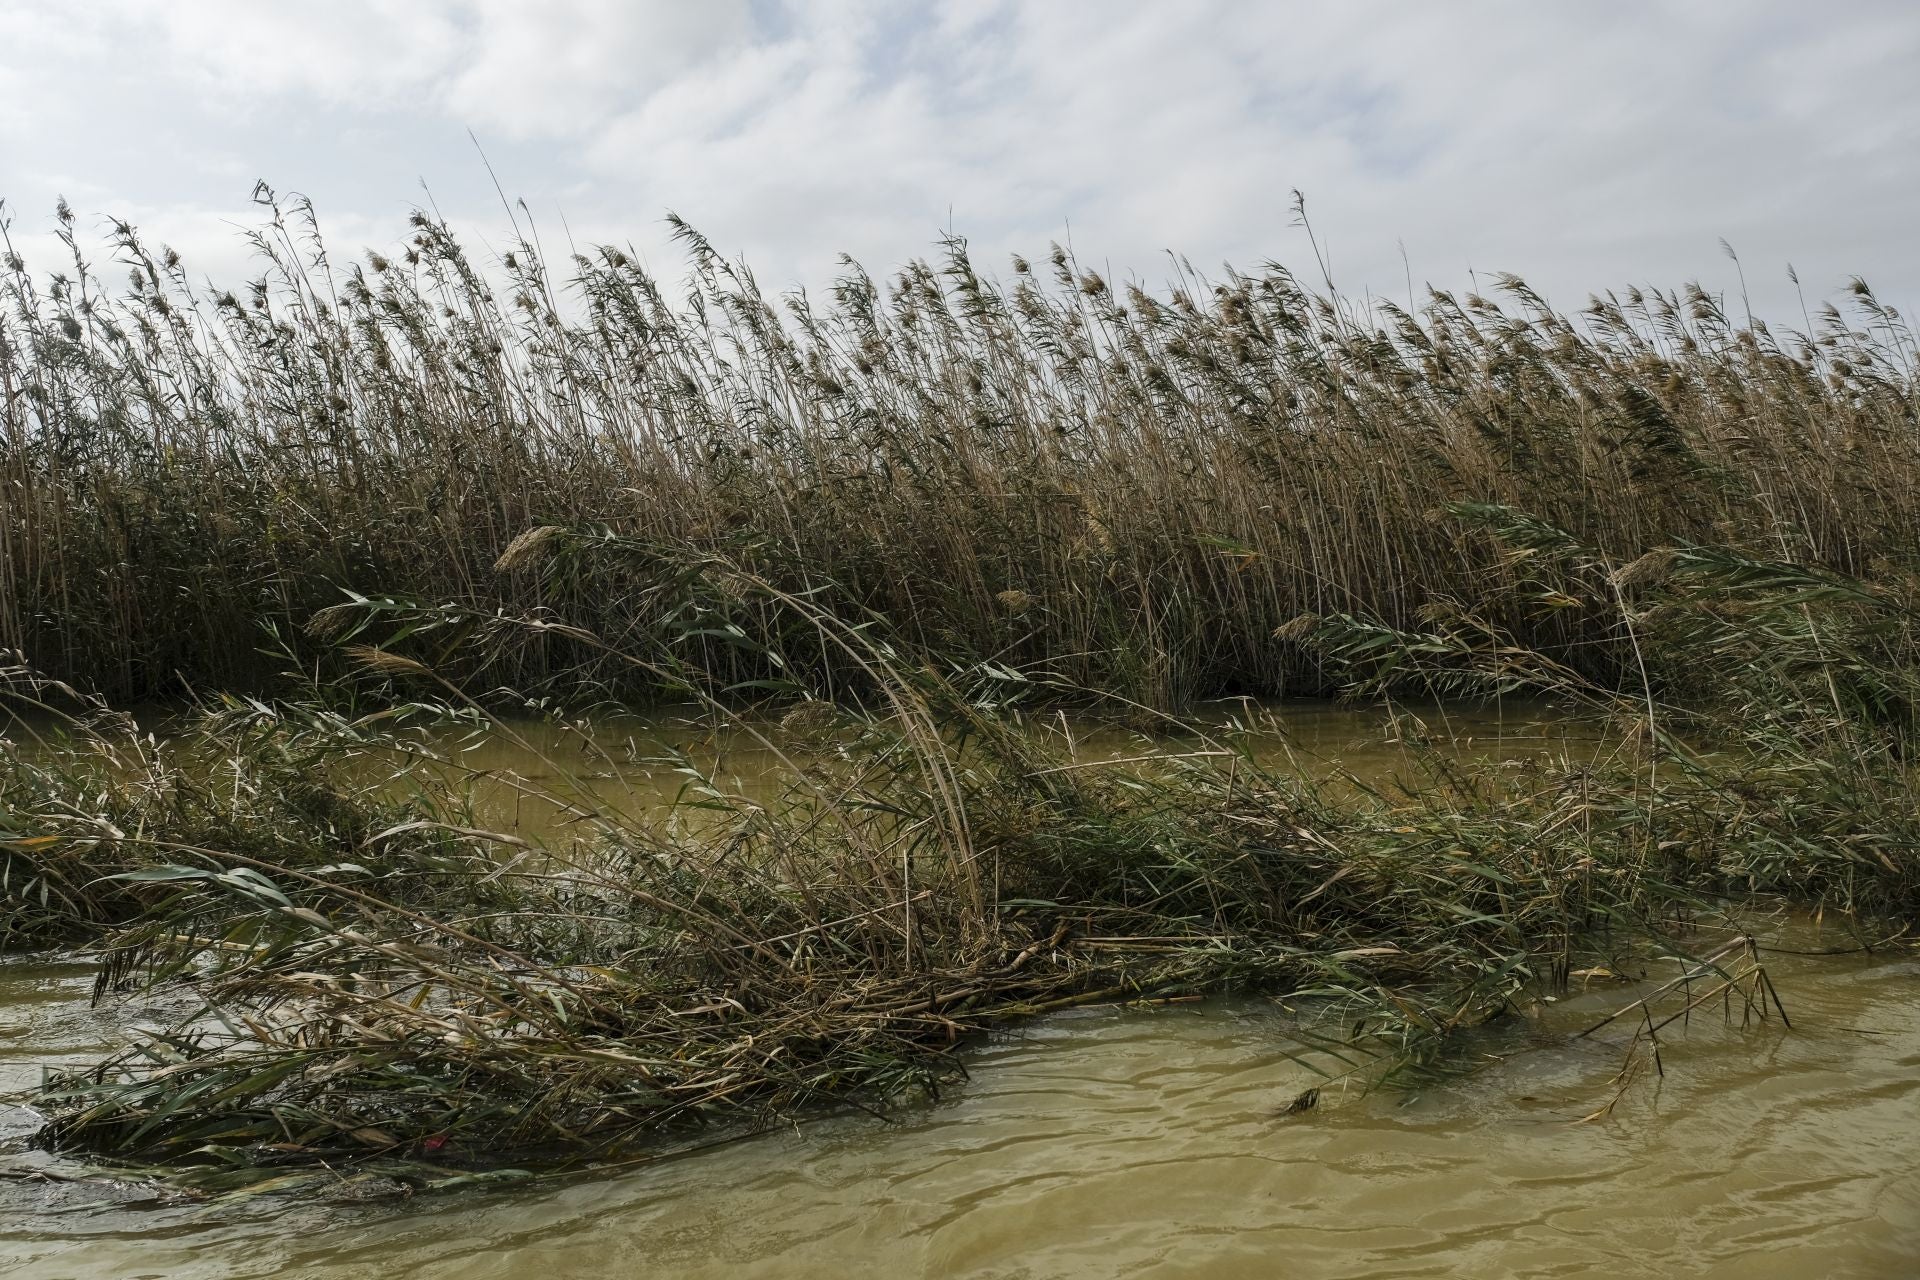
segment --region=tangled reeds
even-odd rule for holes
[[[1634,664],[1613,633],[1577,611],[1503,609],[1515,568],[1490,540],[1429,515],[1445,501],[1493,502],[1528,511],[1625,563],[1675,539],[1870,575],[1880,558],[1906,562],[1920,532],[1914,338],[1862,283],[1845,313],[1827,306],[1794,333],[1733,319],[1703,290],[1609,294],[1566,316],[1511,278],[1486,297],[1431,293],[1415,312],[1313,291],[1277,265],[1206,279],[1182,262],[1164,290],[1108,282],[1059,249],[999,281],[980,273],[960,240],[881,283],[851,264],[827,297],[771,297],[688,226],[684,291],[608,245],[555,265],[530,241],[480,263],[440,221],[418,213],[401,257],[331,258],[310,206],[260,191],[259,278],[231,292],[196,285],[178,256],[116,226],[117,291],[83,258],[71,211],[59,215],[75,261],[49,278],[8,249],[0,276],[0,647],[25,652],[39,669],[117,698],[268,687],[309,615],[354,593],[447,601],[478,613],[543,609],[614,641],[647,617],[647,583],[622,562],[575,562],[576,573],[492,574],[495,561],[538,563],[529,527],[602,523],[618,535],[730,555],[797,594],[831,582],[850,612],[879,612],[918,648],[1025,667],[1165,709],[1205,694],[1326,692],[1339,676],[1275,628],[1306,612],[1363,614],[1405,628],[1432,602],[1451,599],[1587,675],[1617,682]],[[631,669],[550,633],[465,658],[502,686],[642,699],[655,691]],[[706,661],[720,685],[785,677],[721,646]]]
[[[1014,673],[987,663],[939,666],[872,615],[844,615],[838,591],[796,592],[731,557],[682,551],[664,576],[658,544],[597,529],[557,528],[539,538],[544,557],[586,555],[647,565],[657,626],[618,640],[556,618],[366,599],[320,623],[332,643],[360,646],[385,709],[367,716],[302,705],[230,704],[179,743],[114,748],[112,727],[7,764],[7,910],[97,953],[103,994],[133,983],[197,991],[206,1010],[38,1093],[49,1143],[172,1167],[206,1190],[360,1166],[423,1181],[502,1159],[613,1159],[713,1120],[753,1124],[827,1102],[872,1103],[940,1085],[961,1069],[953,1050],[983,1028],[1074,1002],[1247,988],[1330,1009],[1341,1049],[1377,1078],[1438,1069],[1461,1033],[1591,964],[1675,935],[1726,897],[1774,893],[1859,914],[1911,919],[1920,902],[1920,817],[1907,761],[1916,686],[1912,592],[1724,548],[1671,546],[1658,573],[1632,572],[1568,532],[1501,507],[1458,510],[1520,565],[1502,609],[1595,610],[1646,673],[1622,694],[1463,609],[1430,611],[1424,631],[1335,612],[1295,628],[1355,688],[1546,689],[1614,718],[1621,745],[1610,761],[1477,770],[1434,756],[1432,785],[1397,791],[1321,786],[1262,766],[1234,742],[1087,767],[1018,718]],[[807,671],[857,671],[874,697],[821,736],[780,797],[753,800],[695,780],[702,823],[662,826],[599,810],[573,839],[541,846],[479,827],[460,790],[408,768],[409,799],[339,761],[389,750],[408,717],[447,713],[406,697],[446,693],[436,660],[450,645],[497,646],[508,631],[562,627],[574,643],[698,697],[716,681],[705,663],[719,645],[809,693]],[[1720,690],[1676,707],[1670,688]]]

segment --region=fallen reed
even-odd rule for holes
[[[50,1144],[174,1168],[176,1179],[209,1191],[372,1168],[420,1183],[470,1175],[496,1161],[620,1160],[715,1121],[753,1126],[828,1103],[878,1104],[950,1081],[969,1036],[1068,1003],[1238,989],[1279,993],[1340,1029],[1333,1047],[1377,1080],[1442,1069],[1463,1032],[1564,984],[1575,967],[1682,940],[1689,921],[1757,893],[1898,922],[1920,907],[1920,819],[1906,754],[1913,729],[1915,594],[1890,576],[1877,584],[1728,548],[1681,544],[1624,564],[1541,518],[1481,505],[1453,513],[1501,550],[1511,574],[1502,612],[1579,611],[1640,659],[1644,679],[1621,693],[1462,608],[1430,608],[1417,631],[1354,614],[1301,617],[1288,630],[1356,692],[1532,690],[1583,701],[1615,725],[1618,749],[1599,760],[1474,769],[1433,754],[1429,784],[1394,790],[1319,785],[1263,766],[1237,741],[1089,767],[1020,718],[1020,673],[929,655],[825,585],[801,594],[731,558],[588,528],[549,527],[501,568],[522,573],[539,557],[591,556],[645,569],[655,625],[618,641],[539,609],[521,615],[369,598],[320,617],[313,628],[354,653],[381,711],[343,715],[338,683],[301,705],[230,704],[172,745],[112,746],[127,727],[96,723],[66,748],[13,759],[6,850],[9,918],[40,923],[99,955],[103,996],[130,985],[197,992],[205,1011],[39,1091]],[[437,773],[397,765],[409,797],[351,764],[359,752],[390,760],[410,718],[445,716],[456,701],[436,663],[453,646],[499,647],[508,632],[558,630],[572,643],[729,714],[708,663],[779,670],[826,724],[777,797],[756,799],[692,778],[701,822],[660,825],[604,807],[546,846],[478,826],[466,793]],[[807,672],[857,671],[872,698],[833,710]]]
[[[1026,669],[1165,709],[1214,693],[1323,693],[1339,682],[1313,649],[1274,634],[1296,615],[1349,612],[1407,628],[1433,602],[1452,599],[1587,676],[1618,684],[1635,659],[1588,613],[1510,607],[1513,566],[1491,539],[1430,515],[1451,500],[1524,509],[1624,563],[1674,541],[1721,545],[1859,576],[1908,559],[1920,533],[1914,337],[1860,282],[1845,312],[1824,306],[1795,331],[1737,318],[1700,288],[1606,294],[1565,315],[1510,277],[1480,295],[1360,304],[1269,265],[1208,278],[1181,261],[1161,287],[1103,278],[1060,248],[995,278],[956,240],[883,282],[852,265],[824,296],[771,295],[684,224],[685,279],[661,280],[614,245],[552,260],[531,235],[483,261],[433,216],[417,213],[403,253],[333,257],[308,204],[261,189],[257,277],[234,289],[199,285],[177,255],[116,224],[113,279],[84,259],[73,213],[58,211],[74,259],[52,274],[7,249],[0,275],[0,647],[24,652],[39,670],[123,700],[202,689],[265,690],[287,662],[322,652],[300,632],[310,614],[358,595],[442,600],[474,614],[543,610],[618,643],[629,626],[649,627],[649,581],[615,559],[502,577],[490,568],[532,526],[600,524],[615,535],[731,556],[797,594],[828,583],[919,648]],[[638,671],[552,632],[495,650],[449,649],[462,674],[524,691],[643,700],[659,691]],[[720,645],[705,660],[719,685],[783,677]],[[829,652],[818,683],[859,678]]]

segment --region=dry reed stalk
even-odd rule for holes
[[[9,249],[0,289],[0,640],[44,669],[121,697],[264,683],[281,660],[260,655],[263,625],[296,646],[300,623],[348,590],[515,611],[546,607],[599,634],[646,615],[651,582],[543,550],[542,526],[595,524],[698,554],[747,548],[793,592],[831,580],[851,611],[879,611],[926,652],[1046,667],[1062,681],[1168,706],[1214,692],[1322,692],[1331,682],[1305,646],[1274,642],[1274,630],[1307,613],[1362,613],[1404,626],[1432,599],[1449,598],[1592,674],[1624,678],[1633,657],[1602,619],[1515,602],[1528,565],[1426,513],[1443,502],[1495,502],[1531,512],[1627,565],[1652,546],[1729,543],[1847,572],[1910,564],[1920,533],[1913,334],[1863,286],[1801,335],[1734,321],[1701,289],[1600,295],[1573,317],[1555,312],[1518,280],[1500,280],[1501,301],[1432,292],[1417,313],[1315,293],[1278,266],[1205,280],[1183,266],[1160,293],[1095,278],[1061,250],[999,282],[978,272],[961,240],[882,283],[851,266],[827,299],[772,298],[686,226],[693,293],[677,300],[621,251],[600,248],[556,268],[525,243],[485,270],[443,224],[416,214],[405,254],[344,264],[327,257],[311,209],[262,190],[258,286],[208,295],[175,257],[119,227],[115,251],[130,283],[117,293],[85,266],[63,208],[74,265],[44,285]],[[619,671],[552,639],[490,656],[492,678],[521,688],[597,689]],[[743,661],[720,684],[780,677]]]

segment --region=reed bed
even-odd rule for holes
[[[332,257],[309,205],[262,189],[257,278],[230,289],[198,284],[178,256],[117,225],[113,283],[81,254],[72,212],[58,214],[74,260],[52,273],[6,249],[0,280],[0,642],[45,672],[124,701],[200,689],[267,690],[284,666],[324,652],[300,630],[310,615],[354,596],[444,602],[470,614],[547,612],[611,640],[653,626],[651,581],[625,561],[577,560],[575,572],[496,576],[495,560],[530,527],[599,525],[615,536],[730,556],[796,594],[831,583],[849,615],[879,613],[916,649],[1027,670],[1166,710],[1206,694],[1327,692],[1340,682],[1315,649],[1274,634],[1301,613],[1365,615],[1402,629],[1448,599],[1586,675],[1616,685],[1635,665],[1616,632],[1581,612],[1512,608],[1514,568],[1495,541],[1430,514],[1447,501],[1523,509],[1623,563],[1674,541],[1719,545],[1859,576],[1909,561],[1920,530],[1914,336],[1863,282],[1789,331],[1737,316],[1700,288],[1606,294],[1565,315],[1510,277],[1478,295],[1359,302],[1270,264],[1209,278],[1179,261],[1161,288],[1105,278],[1061,249],[984,274],[958,238],[882,282],[851,263],[825,296],[771,295],[684,224],[685,277],[665,282],[613,245],[551,259],[530,232],[495,260],[478,258],[438,219],[417,213],[403,254]],[[489,650],[449,649],[462,674],[526,692],[645,700],[659,691],[639,670],[552,632]],[[719,687],[790,677],[722,644],[704,658]],[[858,672],[828,651],[810,681],[858,683]]]
[[[12,926],[82,944],[100,959],[102,996],[132,985],[196,992],[204,1011],[38,1093],[49,1144],[169,1168],[178,1183],[208,1191],[332,1182],[346,1169],[427,1184],[489,1175],[502,1163],[632,1160],[712,1124],[754,1127],[826,1104],[879,1105],[944,1085],[963,1070],[956,1051],[982,1030],[1063,1005],[1243,989],[1284,995],[1320,1043],[1368,1080],[1417,1079],[1444,1068],[1468,1030],[1564,985],[1575,968],[1681,947],[1727,902],[1774,895],[1898,927],[1920,909],[1920,819],[1908,756],[1920,683],[1912,658],[1919,594],[1889,574],[1876,583],[1729,548],[1678,544],[1622,564],[1568,531],[1504,507],[1466,506],[1450,517],[1500,549],[1512,586],[1495,602],[1503,613],[1579,612],[1639,658],[1644,678],[1622,693],[1462,608],[1432,607],[1414,630],[1357,614],[1300,615],[1287,632],[1356,693],[1535,691],[1584,702],[1617,726],[1619,750],[1601,761],[1476,769],[1433,755],[1431,784],[1392,790],[1322,786],[1264,768],[1228,734],[1209,747],[1089,767],[1020,721],[1017,672],[932,661],[879,616],[843,613],[845,594],[822,585],[802,594],[724,554],[683,552],[679,578],[659,577],[660,545],[594,528],[549,527],[505,560],[508,575],[576,554],[648,569],[661,626],[617,641],[541,609],[520,615],[369,599],[321,616],[311,629],[351,652],[381,711],[342,711],[360,691],[329,683],[298,704],[233,702],[167,745],[91,720],[64,747],[6,761],[5,889]],[[411,718],[449,715],[456,696],[439,663],[452,646],[500,647],[502,632],[562,628],[582,648],[727,711],[708,660],[779,670],[835,728],[770,801],[689,779],[703,823],[664,827],[598,811],[573,840],[541,846],[475,826],[467,795],[439,774],[404,771],[407,799],[342,763],[393,747]],[[1765,1011],[1752,949],[1719,939],[1695,966]],[[855,670],[875,697],[833,711],[807,672]],[[1719,689],[1679,704],[1667,689]]]

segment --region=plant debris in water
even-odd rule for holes
[[[57,212],[74,263],[42,286],[9,244],[0,265],[0,638],[7,695],[55,727],[0,740],[0,949],[67,949],[97,963],[99,1000],[141,989],[193,997],[199,1011],[37,1091],[44,1143],[205,1190],[445,1184],[650,1157],[823,1107],[935,1094],[962,1071],[956,1049],[981,1030],[1071,1004],[1257,989],[1321,1011],[1302,1059],[1376,1082],[1418,1082],[1456,1068],[1463,1032],[1649,948],[1683,955],[1704,912],[1762,894],[1904,928],[1916,904],[1916,349],[1910,329],[1863,284],[1796,334],[1733,322],[1704,290],[1606,295],[1568,318],[1511,278],[1490,298],[1432,293],[1415,312],[1313,292],[1280,267],[1117,288],[1060,249],[996,282],[957,239],[884,283],[851,266],[826,300],[774,299],[684,223],[692,280],[681,300],[615,248],[581,253],[559,277],[533,244],[513,244],[491,277],[438,219],[417,213],[405,257],[336,264],[310,207],[261,188],[260,278],[239,294],[198,288],[177,256],[116,228],[130,286],[116,295],[81,257],[70,210]],[[784,716],[781,792],[737,795],[685,759],[675,823],[568,793],[568,824],[539,841],[482,820],[489,786],[429,758],[427,725],[511,735],[494,710],[694,698],[719,722],[764,705]],[[1165,714],[1214,693],[1551,698],[1595,718],[1613,747],[1595,759],[1480,768],[1432,750],[1420,784],[1318,783],[1260,764],[1242,727],[1205,735]],[[1199,745],[1089,763],[1031,712],[1061,701],[1102,704]],[[1784,1015],[1752,956],[1706,945],[1669,999]],[[226,689],[162,739],[108,706]],[[1629,1075],[1658,1059],[1665,1007],[1641,1004]]]
[[[1203,749],[1083,762],[1021,710],[1056,678],[927,650],[821,577],[805,592],[722,553],[569,524],[520,541],[503,574],[603,557],[652,583],[646,615],[614,635],[552,615],[361,597],[314,628],[358,663],[297,701],[229,700],[162,742],[104,709],[76,715],[54,742],[6,745],[0,764],[0,864],[6,946],[73,947],[99,960],[99,998],[134,988],[192,990],[204,1010],[90,1067],[54,1076],[35,1094],[48,1146],[151,1167],[206,1191],[301,1183],[311,1172],[349,1170],[411,1183],[523,1176],[523,1169],[628,1159],[820,1108],[937,1092],[962,1072],[956,1049],[989,1027],[1079,1003],[1239,989],[1284,993],[1351,1029],[1327,1044],[1373,1082],[1416,1081],[1445,1070],[1463,1032],[1651,944],[1670,946],[1691,918],[1724,899],[1771,894],[1864,918],[1912,919],[1920,832],[1912,781],[1915,601],[1909,579],[1890,570],[1872,581],[1724,547],[1678,544],[1637,570],[1532,515],[1480,503],[1450,513],[1512,565],[1503,612],[1581,611],[1633,658],[1631,680],[1604,683],[1503,628],[1494,612],[1437,602],[1416,629],[1335,611],[1292,629],[1356,696],[1551,694],[1611,723],[1615,747],[1597,760],[1476,768],[1435,751],[1424,786],[1324,785],[1264,766],[1232,731]],[[781,696],[809,709],[812,748],[772,799],[732,794],[690,768],[683,799],[701,821],[668,825],[597,807],[545,844],[483,826],[468,788],[398,752],[414,722],[488,715],[454,695],[461,646],[496,649],[516,631],[551,632],[729,717],[732,697]],[[1702,957],[1702,992],[1766,1013],[1765,974],[1728,951]],[[788,672],[778,689],[721,690],[714,651],[741,651],[718,666]],[[21,697],[61,697],[21,664],[8,677]]]

